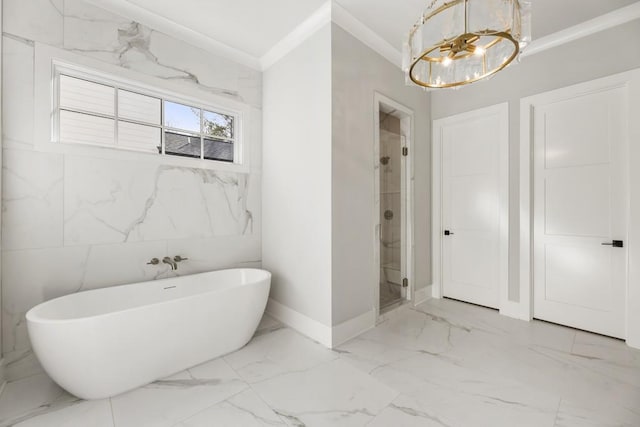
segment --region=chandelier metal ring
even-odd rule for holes
[[[403,69],[406,73],[407,81],[428,89],[450,88],[469,84],[489,77],[504,69],[515,60],[530,41],[530,3],[525,0],[433,0],[417,22],[411,29],[404,47]]]
[[[409,77],[414,84],[428,88],[449,88],[473,83],[488,77],[506,68],[518,55],[520,51],[519,43],[508,33],[504,32],[489,32],[486,34],[474,34],[480,36],[491,36],[496,38],[484,47],[488,49],[500,42],[506,41],[511,42],[514,46],[513,53],[509,56],[499,65],[490,70],[486,70],[481,74],[469,78],[459,82],[444,84],[428,83],[422,81],[414,75],[414,69],[421,61],[432,62],[442,62],[442,59],[429,56],[432,52],[440,49],[440,46],[435,46],[426,50],[416,59],[412,63],[409,69]],[[467,57],[473,55],[470,51],[462,56],[456,57],[454,60]]]

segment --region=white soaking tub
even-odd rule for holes
[[[35,355],[51,378],[70,393],[84,399],[98,399],[113,396],[138,387],[238,349],[251,339],[264,312],[270,288],[271,273],[258,269],[230,269],[75,293],[45,302],[31,309],[26,315],[29,335]]]

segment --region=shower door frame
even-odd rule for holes
[[[374,299],[374,308],[377,320],[380,316],[380,280],[381,258],[380,244],[381,226],[380,207],[381,203],[380,188],[380,120],[381,104],[396,111],[395,115],[401,122],[401,140],[404,139],[402,146],[408,148],[408,156],[402,156],[401,191],[401,209],[402,213],[401,228],[402,241],[401,250],[401,275],[409,281],[406,290],[406,294],[400,301],[412,301],[414,297],[415,271],[414,240],[413,236],[414,222],[414,185],[413,174],[414,166],[413,157],[414,111],[377,91],[374,94],[374,156],[373,160],[374,190],[374,231],[373,235],[374,249]]]

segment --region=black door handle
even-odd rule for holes
[[[624,242],[621,240],[612,240],[612,242],[610,243],[602,243],[602,245],[606,245],[614,247],[618,247],[620,248],[624,247]]]
[[[445,236],[454,235],[454,233],[449,230],[444,230],[444,234]]]

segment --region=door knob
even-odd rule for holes
[[[614,247],[618,247],[620,248],[624,247],[624,244],[622,240],[612,240],[612,242],[608,243],[602,243],[602,245],[606,245]]]
[[[454,233],[449,230],[444,230],[444,234],[445,236],[454,235]]]

